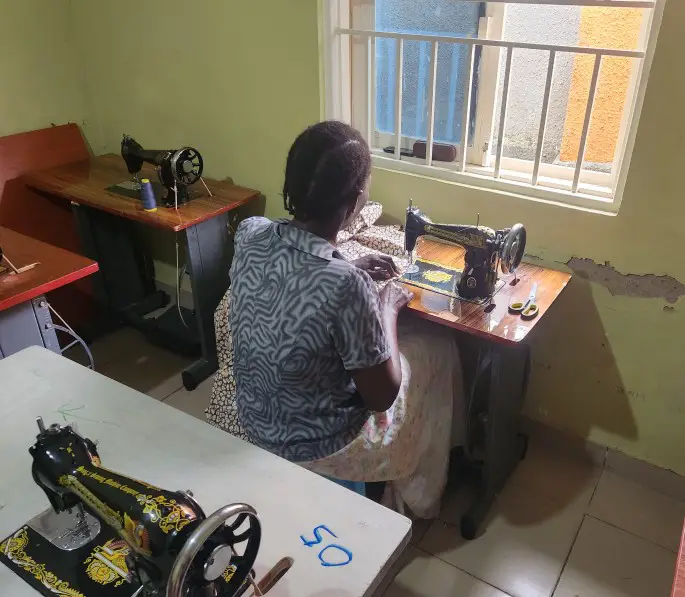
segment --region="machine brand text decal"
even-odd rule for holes
[[[457,232],[445,230],[432,225],[426,225],[425,230],[426,234],[433,236],[437,238],[454,242],[461,245],[481,248],[485,248],[486,246],[484,239],[477,235],[466,232]]]

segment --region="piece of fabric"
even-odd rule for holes
[[[238,227],[231,276],[231,299],[233,303],[229,316],[233,337],[233,365],[238,413],[243,426],[257,445],[294,462],[318,459],[337,452],[356,437],[369,414],[353,382],[350,371],[372,367],[390,358],[390,351],[382,324],[378,292],[369,276],[344,259],[333,245],[308,232],[282,221],[274,222],[264,218],[248,218]]]
[[[446,478],[450,447],[463,444],[465,412],[460,363],[455,339],[448,329],[410,317],[400,319],[398,333],[402,358],[403,386],[393,406],[384,413],[374,413],[367,418],[359,434],[347,445],[331,456],[300,464],[314,471],[340,479],[369,481],[388,480],[388,492],[394,499],[403,501],[417,516],[430,517],[436,515]],[[214,312],[219,366],[206,415],[210,423],[246,441],[252,441],[242,426],[236,405],[231,326],[228,314],[232,309],[230,289]],[[338,252],[350,261],[368,254],[391,254],[402,271],[409,264],[404,254],[404,237],[399,227],[374,225],[381,213],[378,204],[369,204],[352,227],[357,232],[342,231],[338,238]],[[388,282],[376,282],[378,289]]]

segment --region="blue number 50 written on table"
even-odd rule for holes
[[[345,566],[351,562],[353,558],[352,552],[348,549],[335,543],[329,543],[319,552],[318,557],[322,566],[331,567]],[[326,533],[336,539],[339,537],[325,525],[319,525],[313,529],[313,539],[309,540],[302,534],[300,538],[305,546],[310,547],[321,544],[324,539],[321,533]],[[332,554],[329,550],[342,554],[344,559],[341,561],[336,561],[329,559]],[[328,556],[325,556],[326,552],[329,552]]]

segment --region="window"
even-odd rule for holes
[[[347,120],[364,133],[371,146],[376,167],[415,173],[532,198],[616,213],[620,203],[648,71],[663,7],[663,0],[397,0],[326,0],[323,4],[323,55],[326,117]]]

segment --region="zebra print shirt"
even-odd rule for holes
[[[256,444],[291,461],[309,461],[333,454],[351,442],[361,429],[368,415],[349,372],[370,367],[390,359],[390,351],[382,326],[378,293],[369,276],[344,259],[330,243],[285,221],[273,222],[264,218],[250,218],[240,223],[235,240],[235,253],[231,271],[232,304],[229,319],[232,328],[238,416],[247,433]]]

